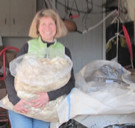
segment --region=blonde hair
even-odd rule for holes
[[[55,21],[57,30],[55,37],[55,38],[59,38],[66,35],[67,33],[67,29],[64,23],[61,19],[60,17],[54,10],[50,9],[43,9],[45,10],[41,10],[37,12],[31,24],[29,32],[29,36],[33,38],[37,38],[39,35],[38,29],[40,21],[41,18],[44,17],[50,17]]]

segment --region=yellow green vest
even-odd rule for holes
[[[38,52],[38,54],[40,54],[42,56],[43,51],[44,53],[43,57],[45,55],[48,49],[50,49],[52,50],[48,52],[53,52],[55,50],[59,51],[61,54],[65,55],[65,49],[64,45],[57,41],[54,41],[56,42],[48,47],[50,48],[47,48],[47,44],[43,42],[42,43],[41,37],[37,37],[39,38],[29,40],[28,42],[29,48],[28,49],[28,53],[34,53]],[[56,54],[56,52],[53,53]]]

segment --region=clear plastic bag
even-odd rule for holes
[[[33,53],[28,53],[17,58],[13,60],[10,64],[10,70],[11,74],[15,77],[14,81],[14,85],[17,92],[18,97],[27,101],[30,101],[38,97],[39,97],[38,92],[46,92],[58,89],[64,86],[69,80],[71,75],[71,71],[73,64],[70,58],[67,56],[56,50],[49,48],[45,49],[43,49],[39,51],[37,51]],[[24,106],[32,110],[28,113],[24,115],[42,120],[51,122],[52,121],[58,121],[57,110],[58,107],[60,103],[61,103],[65,96],[62,96],[53,101],[49,102],[43,110],[39,108],[34,108],[31,106]],[[3,100],[3,105],[8,109],[14,110],[15,112],[13,105],[9,101],[7,96]]]
[[[117,85],[117,87],[124,88],[126,87],[126,89],[128,84],[129,85],[129,82],[127,82],[126,77],[131,75],[131,72],[130,72],[125,69],[119,64],[116,62],[109,61],[103,60],[95,60],[88,64],[77,74],[76,75],[76,87],[83,91],[87,93],[89,93],[93,91],[97,91],[103,89],[104,89],[111,84],[111,86],[113,85]],[[131,86],[128,86],[129,87]]]
[[[105,65],[103,66],[97,70],[93,72],[93,74],[89,76],[85,76],[85,78],[86,82],[93,81],[105,82],[107,80],[111,80],[117,82],[121,82],[121,73],[120,69],[118,70],[113,67],[109,65]]]
[[[55,82],[59,80],[60,79],[62,79],[69,74],[73,65],[72,61],[71,60],[68,56],[64,55],[58,51],[50,48],[49,50],[45,49],[43,49],[37,52],[30,54],[28,53],[17,58],[10,63],[10,71],[13,76],[16,77],[16,76],[23,80],[24,83],[29,84],[32,86],[46,86]],[[46,50],[49,51],[48,55],[46,55],[50,57],[44,58],[45,54],[43,54]]]

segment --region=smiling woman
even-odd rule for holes
[[[62,76],[64,69],[58,62],[59,62],[56,58],[60,58],[68,56],[71,60],[71,55],[69,49],[67,48],[61,43],[57,41],[57,38],[59,38],[66,35],[67,31],[66,27],[60,17],[54,10],[48,9],[43,9],[45,10],[40,10],[35,16],[30,27],[29,36],[34,39],[32,39],[25,43],[18,54],[16,59],[20,58],[19,57],[19,56],[24,57],[21,61],[19,61],[21,64],[29,62],[34,66],[36,66],[36,69],[30,65],[24,66],[24,70],[25,68],[27,72],[30,66],[33,69],[29,71],[31,75],[26,76],[24,73],[23,75],[27,77],[27,78],[35,75],[36,76],[34,80],[38,82],[40,82],[40,78],[45,78],[50,82],[47,78],[47,74],[55,67],[54,60],[52,64],[53,68],[47,68],[51,66],[51,64],[47,65],[49,66],[44,65],[42,69],[42,65],[41,61],[38,69],[35,62],[34,64],[34,60],[46,60],[50,62],[52,58],[53,57],[56,62],[57,60],[56,65],[61,68],[62,72],[61,71],[60,76]],[[43,122],[42,117],[44,117],[36,113],[36,117],[40,116],[40,119],[39,119],[32,117],[34,116],[30,117],[26,115],[31,113],[31,109],[30,109],[25,106],[31,106],[35,108],[36,110],[40,108],[43,109],[47,107],[50,102],[54,101],[61,97],[62,96],[69,94],[71,90],[74,86],[75,82],[74,77],[73,68],[71,65],[71,69],[69,72],[70,75],[68,80],[61,86],[60,87],[60,83],[58,83],[59,88],[56,88],[56,84],[52,85],[53,90],[46,90],[42,89],[38,92],[38,96],[33,99],[29,100],[23,98],[18,95],[16,87],[16,76],[11,75],[11,70],[10,72],[7,76],[5,80],[9,101],[12,103],[14,111],[9,110],[9,116],[11,124],[12,127],[17,128],[37,128],[35,127],[44,128],[49,128],[50,124],[49,120],[44,120]],[[52,77],[53,75],[57,77],[53,77],[53,81],[55,78],[57,82],[58,80],[58,75],[55,75],[61,70],[56,70],[48,77]],[[31,80],[29,84],[33,88],[29,90],[35,89],[33,82],[33,80]],[[24,63],[24,61],[25,57],[27,54],[31,56],[29,59],[28,57]],[[50,111],[53,112],[54,110],[53,108],[49,107]],[[32,56],[37,58],[31,61]],[[23,87],[20,83],[18,87]],[[46,114],[43,116],[47,118],[47,115]],[[34,74],[39,73],[39,76]],[[45,84],[48,82],[42,82]],[[59,53],[61,54],[57,54],[57,52]],[[35,71],[36,73],[32,72]],[[64,79],[60,80],[61,81]]]

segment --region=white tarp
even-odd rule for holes
[[[59,121],[60,119],[59,125],[67,121],[72,118],[76,119],[78,121],[83,124],[84,121],[87,125],[87,123],[91,126],[94,122],[91,121],[94,120],[100,127],[100,123],[103,125],[106,120],[107,120],[111,121],[115,123],[119,122],[124,123],[133,123],[133,120],[135,116],[133,113],[135,112],[135,96],[134,89],[135,85],[133,81],[130,80],[132,79],[128,79],[131,74],[129,71],[125,70],[122,66],[115,62],[99,60],[97,61],[92,62],[85,67],[77,74],[76,75],[76,86],[67,97],[66,97],[57,110],[58,111]],[[107,77],[101,78],[99,78],[103,76],[100,73],[100,77],[94,76],[97,72],[101,71],[101,67],[108,65],[112,67],[112,70],[109,69],[109,73]],[[84,119],[86,118],[90,120],[89,121]],[[113,74],[112,71],[116,71]],[[88,122],[92,122],[90,125]],[[123,117],[124,118],[119,118],[119,117]],[[119,76],[117,77],[113,77],[115,76]],[[93,81],[91,80],[93,77]],[[119,75],[120,72],[120,77]],[[129,85],[131,84],[132,86]]]
[[[116,96],[108,97],[108,94],[111,92],[106,93],[108,92],[99,93],[99,95],[97,94],[99,99],[101,98],[102,99],[106,101],[102,102],[102,100],[94,99],[92,95],[90,96],[84,93],[78,89],[76,88],[74,88],[71,93],[62,103],[58,109],[58,114],[60,121],[61,125],[63,122],[67,122],[70,119],[75,117],[79,115],[92,115],[90,116],[97,115],[106,115],[111,114],[109,115],[116,114],[129,114],[135,112],[135,93],[131,92],[121,94],[120,96]],[[108,99],[108,104],[107,102]]]

